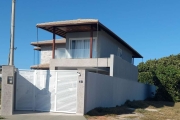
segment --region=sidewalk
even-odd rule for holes
[[[14,115],[8,116],[1,116],[6,118],[4,119],[7,120],[87,120],[84,116],[80,115],[69,114],[57,113],[40,112],[24,111],[16,111]]]

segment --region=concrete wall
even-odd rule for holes
[[[110,69],[110,76],[117,77],[130,80],[137,81],[138,79],[138,68],[132,64],[130,64],[130,63],[126,61],[121,58],[114,55],[111,55],[110,58],[110,64],[111,62]]]
[[[121,58],[114,55],[111,55],[110,58],[101,58],[95,59],[97,58],[81,59],[51,59],[50,62],[50,70],[55,70],[56,67],[67,68],[84,68],[103,67],[110,68],[110,76],[117,77],[130,80],[137,81],[138,79],[138,71],[137,67],[130,63],[126,61]]]
[[[77,113],[76,114],[84,115],[85,109],[84,110],[85,98],[85,86],[86,80],[87,74],[86,76],[87,72],[88,71],[81,69],[79,69],[78,72],[80,74],[78,78],[77,93]]]
[[[40,64],[45,64],[50,62],[50,59],[52,59],[52,46],[50,45],[46,46],[41,46],[41,53],[40,60]],[[65,48],[66,47],[65,44],[60,44],[55,46],[57,47],[55,48]]]
[[[84,67],[98,67],[96,66],[101,67],[109,67],[110,65],[110,58],[101,58],[95,59],[97,58],[92,58],[90,59],[51,59],[50,64],[50,70],[54,70],[56,66],[57,67],[75,67],[79,68]]]
[[[3,66],[2,69],[2,83],[1,98],[1,115],[11,115],[13,114],[14,102],[14,87],[15,81],[14,76],[15,78],[14,73],[14,66]],[[13,84],[8,84],[7,81],[8,76],[12,76],[13,78]]]
[[[146,98],[151,96],[151,91],[154,92],[155,92],[155,87],[153,86],[147,85],[133,81],[119,78],[107,76],[108,75],[103,75],[95,73],[91,73],[89,72],[87,73],[86,86],[85,107],[85,113],[97,107],[115,107],[116,105],[120,105],[124,104],[126,100],[143,100]]]
[[[52,60],[52,46],[43,46],[41,47],[41,51],[40,64],[50,63],[49,62],[51,58]]]
[[[111,53],[112,54],[113,54],[117,56],[118,50],[118,46],[121,50],[122,48],[122,59],[123,59],[129,62],[130,63],[132,63],[132,54],[130,50],[129,50],[125,47],[112,37],[105,32],[106,31],[101,30],[99,33],[99,43],[98,47],[100,47],[100,53],[99,53],[101,58],[105,57],[109,57]]]

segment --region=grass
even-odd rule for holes
[[[6,119],[4,117],[0,116],[0,119]]]
[[[86,118],[89,120],[101,120],[102,118],[103,117],[114,120],[118,118],[116,117],[120,117],[124,115],[125,113],[125,115],[123,118],[133,119],[132,120],[137,118],[140,120],[180,120],[180,102],[176,103],[159,101],[129,101],[124,104],[125,105],[109,108],[103,108],[99,107],[92,110],[87,113]],[[137,116],[130,116],[130,114],[135,114],[135,113],[139,115],[139,117]],[[151,109],[156,110],[158,111],[149,111],[148,109]],[[134,110],[132,109],[127,109],[130,108],[134,108]],[[129,117],[128,115],[129,113]]]
[[[145,116],[141,118],[143,119],[141,120],[169,120],[167,119],[172,120],[180,120],[180,101],[179,103],[175,103],[174,106],[164,106],[158,109],[160,110],[156,112],[152,112],[148,111],[144,113],[141,113]]]
[[[132,119],[136,119],[138,117],[136,116],[126,116],[128,117],[123,117],[125,118]]]
[[[136,109],[135,112],[137,113],[141,113],[142,114],[147,112],[147,110],[143,109]]]

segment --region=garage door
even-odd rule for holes
[[[77,93],[77,86],[78,76],[77,71],[73,70],[72,71],[68,70],[50,70],[52,71],[46,70],[37,70],[33,71],[27,70],[20,70],[17,74],[16,93],[16,110],[27,110],[46,111],[59,112],[72,113],[76,113]]]

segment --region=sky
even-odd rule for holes
[[[180,53],[180,0],[16,0],[16,7],[15,30],[15,47],[18,47],[15,51],[15,66],[20,69],[29,69],[34,63],[34,53],[33,46],[30,45],[30,43],[37,40],[37,33],[36,24],[46,22],[66,20],[89,18],[93,19],[97,19],[125,41],[136,50],[144,57],[143,60],[144,62],[150,59],[156,59],[174,54]],[[6,65],[8,62],[8,58],[10,43],[10,34],[11,12],[11,0],[0,0],[0,65]],[[52,34],[48,32],[43,30],[39,30],[39,40],[47,40],[52,39]],[[135,59],[135,65],[142,61],[142,59]],[[36,54],[36,60],[37,58],[37,52]]]

